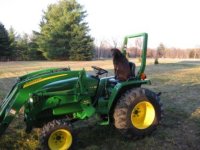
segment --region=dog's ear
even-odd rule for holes
[[[112,54],[114,53],[115,49],[111,48],[113,49],[110,50]]]
[[[113,47],[111,50],[111,54],[113,58],[116,54],[116,51]]]
[[[111,51],[113,57],[115,55],[120,56],[121,53],[119,49],[115,48],[112,48]]]

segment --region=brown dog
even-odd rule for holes
[[[113,59],[114,71],[116,79],[118,79],[120,81],[125,81],[130,77],[131,73],[130,66],[129,67],[129,62],[125,56],[121,53],[119,49],[115,48],[113,49],[111,49],[111,51]]]

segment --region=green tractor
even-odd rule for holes
[[[143,40],[141,59],[141,65],[136,74],[133,63],[130,62],[132,77],[126,81],[120,82],[113,76],[100,76],[108,73],[108,71],[98,67],[92,66],[96,73],[95,75],[90,75],[84,70],[73,71],[68,68],[56,68],[43,70],[35,72],[19,77],[15,84],[0,105],[0,135],[2,135],[13,119],[19,112],[20,108],[24,107],[24,120],[26,124],[26,130],[29,134],[33,128],[42,128],[41,131],[40,142],[42,149],[61,150],[72,148],[74,139],[73,126],[77,121],[89,119],[94,116],[100,118],[97,123],[100,125],[106,125],[113,124],[122,133],[126,136],[132,138],[142,137],[151,133],[158,125],[161,119],[161,106],[159,100],[159,95],[145,88],[141,88],[141,84],[150,84],[149,80],[145,79],[144,72],[146,64],[146,58],[148,34],[146,33],[142,33],[125,37],[122,51],[126,54],[126,50],[128,39],[141,37]]]

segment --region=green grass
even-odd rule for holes
[[[146,137],[138,140],[125,139],[113,126],[99,126],[95,125],[75,130],[77,139],[76,142],[75,149],[79,150],[114,150],[118,149],[123,150],[131,150],[135,149],[142,150],[175,150],[190,149],[188,150],[200,149],[199,140],[200,142],[200,66],[200,62],[190,61],[174,61],[170,60],[170,64],[167,60],[159,60],[160,64],[157,65],[153,65],[152,61],[148,62],[146,69],[147,78],[151,79],[152,85],[145,85],[144,87],[148,88],[156,92],[162,92],[161,99],[164,110],[164,116],[156,131],[152,133],[152,135]],[[11,62],[0,65],[0,98],[3,98],[12,85],[16,77],[31,71],[44,68],[51,65],[61,67],[71,65],[71,68],[79,69],[85,65],[87,70],[92,70],[87,66],[94,64],[103,68],[112,69],[112,62],[108,60],[103,62],[98,61],[86,63],[77,64],[77,62],[56,62],[48,64],[48,62],[23,62],[15,63]],[[38,141],[40,130],[34,130],[31,134],[27,134],[24,132],[25,126],[23,122],[23,116],[21,112],[4,134],[0,139],[0,149],[22,149],[26,150],[38,148]],[[18,69],[14,66],[18,66]]]

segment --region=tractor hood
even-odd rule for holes
[[[39,78],[41,76],[53,74],[61,72],[70,71],[70,68],[48,68],[50,69],[46,69],[37,71],[30,73],[27,74],[20,77],[19,78],[18,82],[19,80],[20,82],[23,81],[30,80],[32,78]]]
[[[78,77],[73,77],[75,78],[66,79],[58,81],[53,82],[48,84],[43,87],[43,91],[44,90],[47,92],[61,91],[65,90],[72,89],[75,87],[78,80]]]

